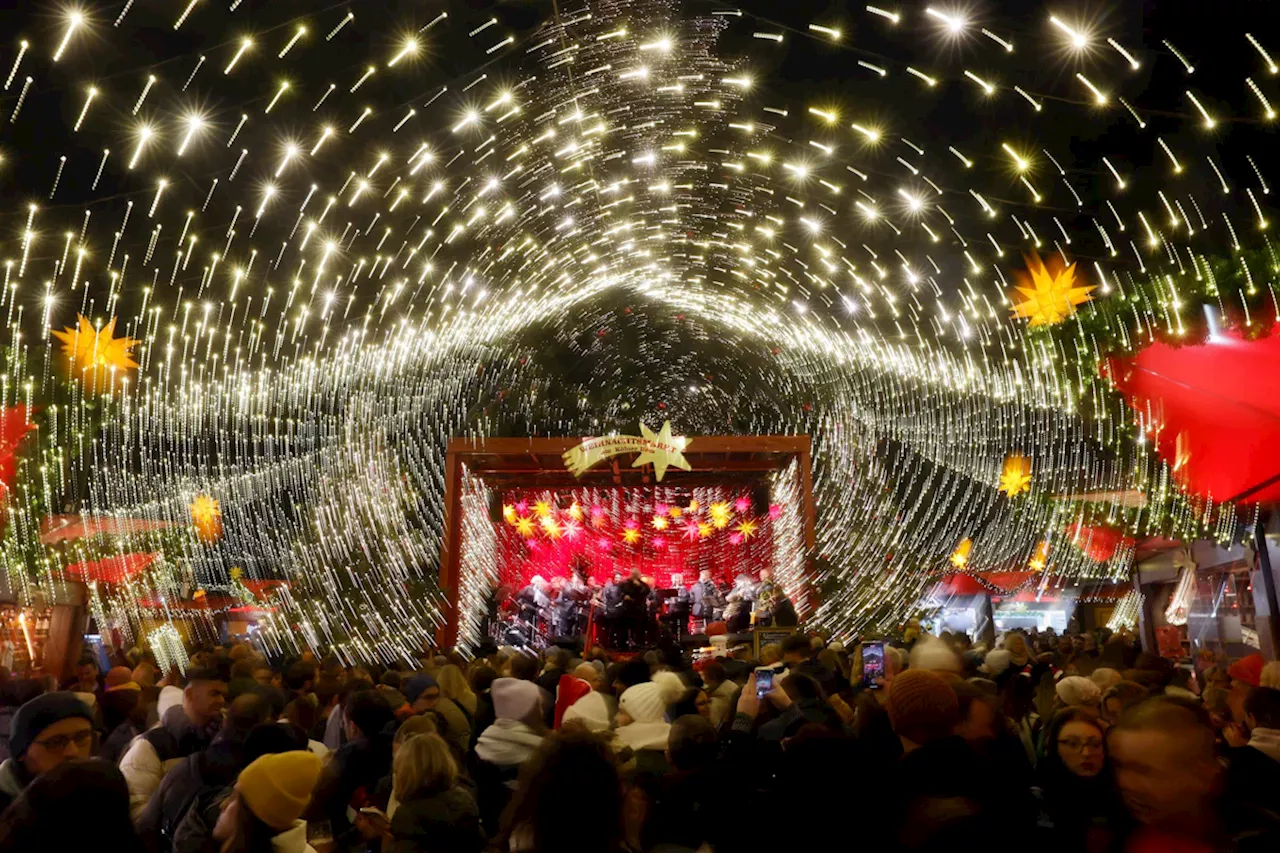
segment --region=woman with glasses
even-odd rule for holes
[[[1063,709],[1055,714],[1045,732],[1045,754],[1037,768],[1041,806],[1040,825],[1047,830],[1045,840],[1053,850],[1090,851],[1107,849],[1112,839],[1110,828],[1123,812],[1113,792],[1107,760],[1104,729],[1096,711],[1091,708],[1077,706]]]

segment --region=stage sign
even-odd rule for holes
[[[669,466],[687,471],[692,467],[682,454],[690,443],[688,438],[671,436],[671,426],[668,420],[656,434],[645,423],[640,424],[642,436],[613,436],[589,438],[562,454],[566,467],[576,478],[603,460],[614,456],[632,453],[639,454],[631,467],[638,467],[652,462],[656,480],[661,482]]]

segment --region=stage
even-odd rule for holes
[[[677,439],[687,470],[667,467],[662,478],[652,464],[636,468],[624,454],[601,459],[575,477],[566,465],[565,453],[581,455],[582,438],[453,439],[448,446],[440,583],[447,605],[439,642],[468,650],[486,641],[499,642],[520,608],[517,597],[532,586],[543,586],[552,602],[567,588],[575,601],[586,594],[589,603],[576,626],[591,625],[593,641],[604,638],[598,624],[603,590],[618,572],[624,579],[635,570],[662,599],[679,599],[705,572],[726,597],[736,587],[759,583],[765,571],[802,620],[816,605],[810,574],[814,535],[809,436],[697,436]],[[551,615],[544,630],[525,630],[528,646],[539,647],[558,634]],[[606,441],[626,445],[626,436]]]

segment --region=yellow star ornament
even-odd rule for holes
[[[736,530],[744,539],[748,539],[752,537],[756,531],[757,523],[751,520],[745,520],[737,525]]]
[[[72,376],[79,375],[83,383],[94,389],[106,389],[127,370],[140,366],[133,358],[132,348],[140,342],[130,338],[114,338],[116,319],[112,318],[102,329],[98,330],[83,315],[78,315],[78,328],[65,328],[60,332],[53,329],[52,334],[63,343],[63,351],[68,369]]]
[[[672,437],[670,421],[666,421],[660,431],[656,433],[645,424],[641,423],[641,433],[646,446],[642,449],[631,467],[640,467],[651,462],[654,467],[655,479],[661,482],[669,466],[687,471],[691,470],[691,464],[683,457],[683,452],[689,442],[685,437]]]
[[[1011,498],[1030,490],[1031,479],[1031,460],[1018,454],[1013,454],[1006,457],[1004,461],[1000,478],[999,490]]]
[[[966,538],[959,543],[959,544],[953,553],[950,557],[950,561],[953,566],[957,568],[963,568],[967,565],[972,546],[972,539]]]
[[[206,544],[216,542],[221,538],[223,533],[222,514],[219,502],[209,495],[201,494],[196,496],[190,507],[194,525],[199,541]]]
[[[1027,267],[1026,271],[1014,273],[1016,278],[1013,317],[1029,319],[1031,327],[1055,325],[1067,319],[1076,313],[1076,306],[1092,300],[1091,293],[1096,286],[1081,284],[1076,275],[1076,264],[1067,265],[1057,256],[1052,256],[1047,266],[1035,252],[1024,257]]]
[[[514,526],[518,534],[525,538],[529,538],[533,537],[535,532],[534,521],[528,517],[521,516],[517,518]]]

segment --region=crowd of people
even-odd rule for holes
[[[913,637],[885,648],[883,675],[865,680],[858,648],[797,632],[783,643],[692,663],[675,644],[614,661],[600,649],[548,648],[536,657],[508,648],[485,648],[469,659],[450,649],[391,667],[352,664],[308,654],[271,663],[245,643],[199,651],[184,672],[160,673],[148,653],[117,651],[107,672],[86,658],[68,683],[0,676],[0,851],[67,850],[106,845],[110,850],[238,853],[332,851],[563,853],[795,850],[953,850],[1004,843],[1048,851],[1280,851],[1280,666],[1255,655],[1227,661],[1209,652],[1180,664],[1140,650],[1128,635],[1008,633],[989,651],[958,635]]]

